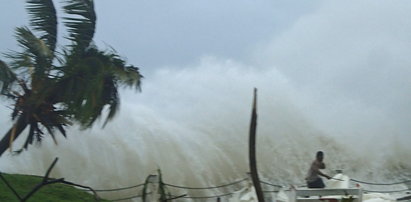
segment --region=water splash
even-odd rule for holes
[[[377,153],[381,147],[358,145],[353,137],[329,133],[311,119],[310,114],[304,107],[304,96],[275,68],[258,69],[227,60],[222,61],[214,58],[205,58],[195,69],[163,69],[156,72],[151,78],[146,80],[141,95],[128,91],[122,92],[123,102],[120,113],[115,120],[103,129],[96,127],[90,130],[82,131],[71,129],[67,140],[58,139],[59,144],[55,146],[49,138],[39,148],[32,147],[21,155],[17,156],[4,155],[0,161],[0,169],[5,172],[43,175],[55,156],[61,158],[51,175],[55,177],[65,177],[67,180],[97,188],[117,188],[142,183],[149,174],[156,173],[157,168],[162,170],[164,181],[174,184],[198,187],[216,185],[244,178],[248,170],[248,131],[251,108],[252,88],[259,88],[257,141],[258,149],[258,166],[263,178],[278,184],[302,184],[307,169],[317,150],[323,150],[328,168],[325,172],[332,174],[334,169],[342,169],[350,176],[373,181],[395,180],[409,175],[411,166],[409,149],[400,142],[384,142],[386,150]],[[387,140],[383,134],[372,134],[379,141]],[[122,195],[113,193],[112,197]]]

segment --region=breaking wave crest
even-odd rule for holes
[[[55,177],[64,177],[68,180],[96,188],[117,188],[142,183],[149,174],[155,174],[160,168],[165,181],[174,184],[198,187],[216,185],[244,178],[248,170],[248,132],[253,87],[258,88],[258,125],[257,134],[258,166],[263,178],[277,184],[302,184],[307,169],[317,150],[325,151],[325,161],[328,167],[325,172],[332,174],[337,169],[341,169],[351,177],[372,181],[394,181],[410,177],[411,163],[410,149],[397,139],[386,138],[387,134],[375,134],[363,137],[366,141],[359,142],[356,138],[347,134],[331,134],[326,126],[314,121],[306,104],[309,100],[290,81],[275,68],[264,68],[258,69],[227,60],[222,61],[214,58],[204,58],[196,68],[177,69],[163,68],[144,81],[142,94],[123,90],[121,110],[117,117],[103,129],[97,127],[83,131],[71,128],[67,140],[59,137],[57,146],[49,138],[39,147],[32,147],[19,156],[3,155],[0,162],[1,170],[7,172],[43,175],[55,157],[60,159],[52,174]],[[337,123],[340,117],[335,117]]]

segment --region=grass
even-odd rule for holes
[[[29,198],[28,202],[83,202],[96,201],[93,195],[68,185],[59,183],[55,183],[44,186],[33,195]],[[17,192],[22,198],[31,191],[36,185],[42,181],[42,177],[24,175],[14,174],[2,174],[8,182]],[[19,202],[19,200],[7,186],[3,180],[0,180],[0,201],[15,202]],[[106,202],[109,200],[97,200]]]

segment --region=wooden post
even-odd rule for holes
[[[159,186],[159,176],[157,175],[149,175],[149,176],[147,180],[149,184],[149,190],[151,193],[149,195],[149,202],[158,202],[160,197],[159,192],[158,194]]]
[[[256,156],[256,138],[257,116],[257,90],[258,89],[254,88],[254,93],[252,110],[250,127],[249,136],[249,163],[250,167],[251,177],[257,196],[259,202],[263,202],[265,201],[258,175]]]

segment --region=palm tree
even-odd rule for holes
[[[57,26],[58,20],[53,0],[27,0],[27,8],[30,18],[30,28],[26,27],[16,28],[16,37],[21,50],[5,54],[11,62],[7,63],[0,60],[0,95],[12,100],[14,104],[11,118],[14,122],[12,126],[0,141],[0,156],[4,153],[23,132],[28,128],[28,134],[21,150],[26,149],[31,143],[41,141],[45,133],[50,134],[55,142],[55,130],[66,136],[65,129],[67,125],[78,124],[84,129],[91,127],[95,122],[99,118],[108,110],[104,125],[114,117],[119,106],[118,87],[130,87],[140,90],[141,75],[138,68],[127,64],[114,50],[108,51],[99,50],[92,42],[95,31],[96,17],[93,0],[73,0],[65,1],[63,8],[65,14],[63,20],[68,32],[67,38],[70,44],[57,50]]]

